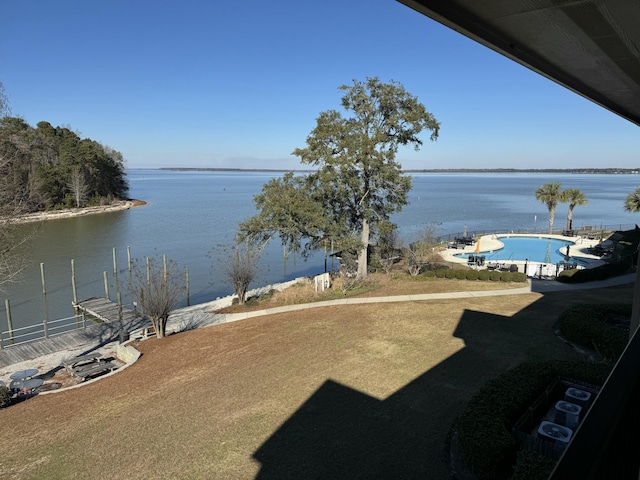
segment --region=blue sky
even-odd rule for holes
[[[422,150],[402,149],[397,156],[405,168],[520,168],[639,167],[640,131],[631,123],[392,0],[325,0],[317,3],[286,0],[232,2],[112,0],[96,2],[61,0],[54,2],[37,1],[5,2],[0,33],[0,79],[8,96],[13,113],[34,126],[41,120],[69,128],[122,152],[129,167],[188,167],[301,168],[299,160],[290,154],[295,148],[303,147],[320,111],[340,108],[339,86],[370,77],[400,81],[441,123],[441,137],[433,144],[425,132]]]

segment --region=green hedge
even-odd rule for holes
[[[452,269],[450,269],[445,271],[445,278],[449,279],[453,279],[457,278],[457,271]]]
[[[620,356],[627,344],[629,335],[628,331],[623,330],[605,322],[606,315],[612,314],[631,317],[632,304],[612,304],[608,305],[594,304],[582,304],[570,308],[561,313],[559,318],[558,329],[563,336],[570,341],[596,351],[606,359],[615,360]]]
[[[494,271],[490,271],[489,276],[489,280],[492,281],[500,281],[501,277],[503,272],[502,272],[495,270]]]
[[[527,275],[523,272],[515,272],[513,273],[512,274],[512,281],[517,282],[527,282]]]
[[[437,270],[428,270],[422,273],[426,278],[441,278],[465,280],[495,281],[508,282],[521,282],[523,283],[527,281],[527,276],[521,272],[507,272],[467,269],[439,269]]]
[[[533,403],[558,376],[566,377],[596,385],[602,385],[611,368],[609,365],[583,362],[549,361],[550,362],[524,363],[489,382],[473,396],[457,423],[459,446],[461,455],[467,467],[480,480],[509,479],[517,462],[517,442],[510,432],[512,427],[525,410]]]
[[[467,270],[465,276],[466,280],[478,280],[479,276],[479,271],[477,270]]]
[[[557,280],[564,283],[582,283],[591,281],[602,280],[609,278],[626,274],[630,271],[630,262],[615,262],[617,263],[605,264],[597,267],[585,269],[578,269],[564,270],[559,273]]]

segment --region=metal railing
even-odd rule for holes
[[[44,321],[40,323],[23,327],[8,329],[10,330],[0,331],[0,350],[7,347],[19,345],[45,338],[48,338],[77,329],[82,329],[86,327],[86,319],[81,315],[73,315],[75,316],[52,320]]]
[[[104,321],[91,315],[78,311],[76,315],[53,320],[48,320],[35,324],[23,327],[13,328],[9,320],[7,330],[0,330],[0,350],[6,348],[52,337],[76,330],[85,329],[89,326],[105,323]],[[134,303],[125,306],[136,312],[137,305]]]
[[[524,234],[541,235],[545,235],[549,234],[548,228],[533,228],[531,229],[507,229],[475,230],[469,230],[462,232],[458,232],[450,233],[438,236],[438,240],[445,242],[453,241],[457,238],[470,237],[476,238],[480,236],[487,235]],[[631,230],[635,228],[635,224],[612,224],[606,225],[602,224],[598,226],[588,226],[574,227],[571,232],[575,235],[591,235],[591,236],[603,234],[607,232]],[[567,229],[562,228],[552,230],[553,235],[562,235],[567,233]]]

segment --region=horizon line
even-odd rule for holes
[[[593,168],[525,168],[521,169],[513,168],[453,168],[431,169],[403,169],[402,171],[406,173],[567,173],[586,174],[590,173],[603,174],[640,174],[640,168],[619,168],[615,167]],[[158,170],[181,171],[212,171],[235,172],[313,172],[313,169],[293,169],[277,168],[273,169],[265,168],[211,167],[135,167],[128,170]]]

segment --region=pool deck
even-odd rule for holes
[[[500,234],[500,237],[532,237],[557,239],[574,242],[574,245],[570,246],[570,253],[571,257],[579,258],[584,265],[591,268],[598,266],[604,263],[602,258],[588,253],[589,248],[600,243],[600,240],[594,240],[581,237],[572,237],[555,234],[532,234]],[[476,244],[472,244],[462,249],[446,249],[441,252],[442,257],[447,261],[455,263],[467,264],[467,255],[475,254]],[[504,247],[503,243],[499,239],[495,234],[479,236],[480,247],[480,251],[479,255],[484,255]],[[520,266],[525,264],[525,260],[504,260],[499,263],[515,264]],[[562,247],[561,253],[566,253],[566,248]],[[460,254],[466,255],[462,258],[455,256]]]

